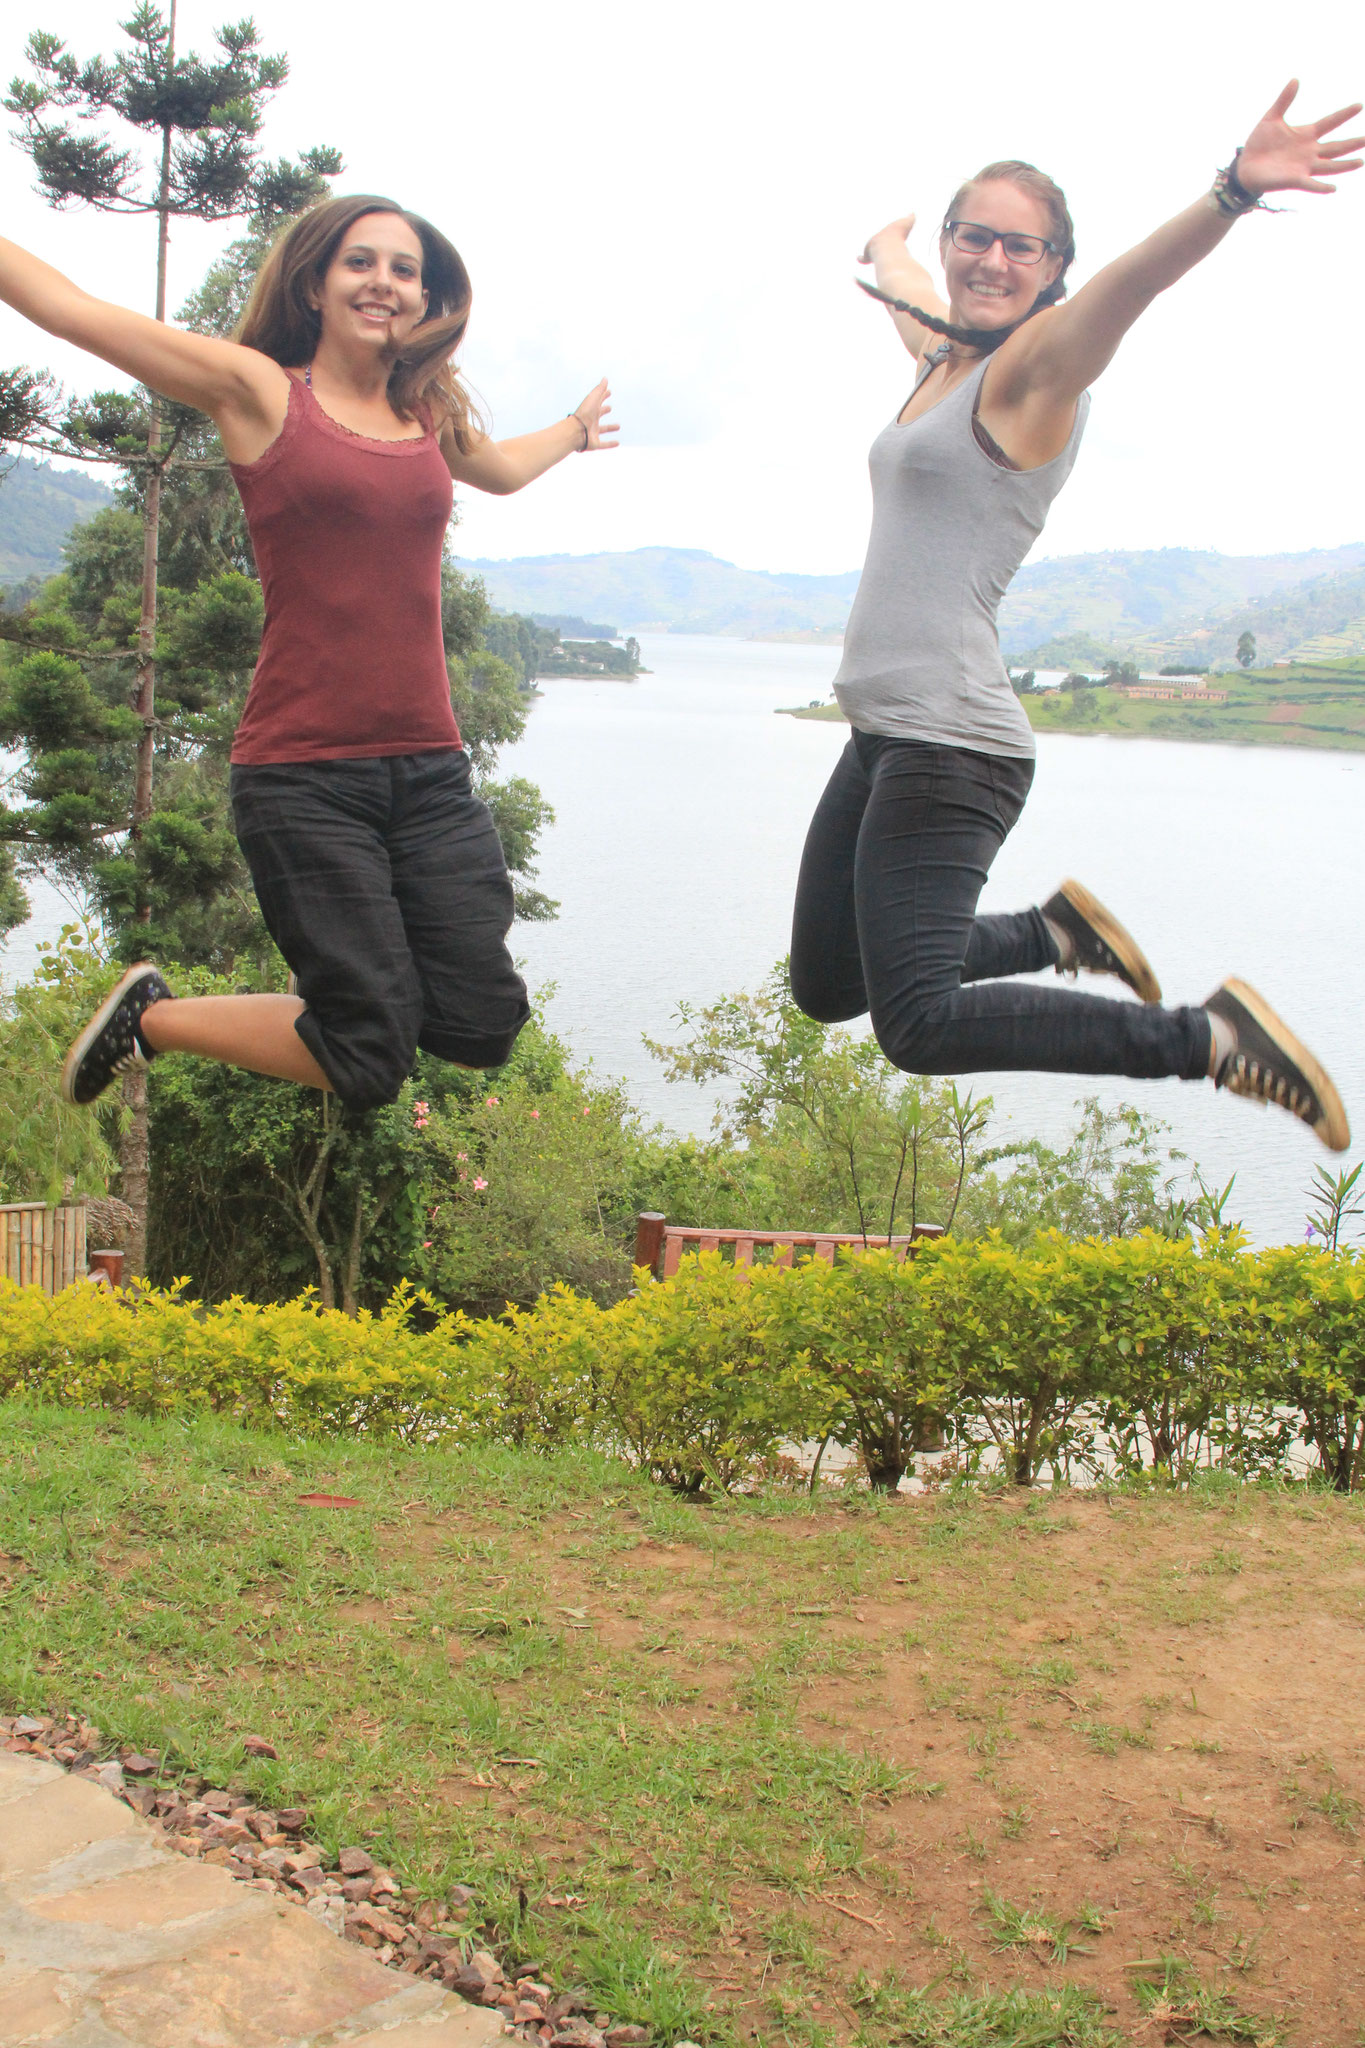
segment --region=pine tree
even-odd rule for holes
[[[165,320],[170,222],[184,217],[209,222],[247,216],[259,236],[321,194],[342,165],[336,150],[316,147],[294,161],[264,161],[258,142],[264,107],[288,76],[285,57],[263,55],[251,19],[219,29],[214,58],[177,54],[175,0],[168,16],[144,3],[123,26],[130,46],[114,57],[79,61],[53,33],[37,30],[26,45],[31,76],[14,79],[4,105],[18,120],[17,140],[35,166],[39,191],[57,209],[75,204],[157,220],[154,317]],[[48,376],[23,369],[0,376],[0,438],[44,451],[118,463],[135,486],[140,506],[141,566],[132,703],[102,705],[82,670],[55,648],[30,655],[10,693],[29,723],[75,726],[74,760],[52,762],[52,781],[32,794],[47,801],[51,823],[77,835],[99,818],[104,795],[99,765],[100,747],[133,744],[135,758],[124,877],[123,950],[143,951],[153,912],[153,781],[157,744],[158,567],[163,482],[197,416],[147,393],[102,392],[86,403],[66,403]],[[122,1155],[123,1195],[144,1223],[130,1261],[135,1272],[144,1266],[147,1183],[146,1077],[134,1076],[125,1086],[130,1115]],[[173,864],[205,853],[191,832],[179,847],[162,848]],[[145,137],[154,145],[150,165],[137,145]],[[209,848],[210,867],[226,849]]]

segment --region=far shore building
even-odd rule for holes
[[[1140,675],[1136,681],[1123,682],[1117,686],[1123,695],[1132,698],[1165,701],[1184,701],[1202,703],[1227,703],[1229,691],[1211,688],[1204,677],[1171,677]]]

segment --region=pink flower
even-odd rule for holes
[[[427,1240],[423,1242],[422,1249],[430,1249],[433,1241]]]
[[[462,1172],[457,1177],[459,1182],[464,1183],[467,1179],[467,1175]]]
[[[538,1109],[532,1109],[530,1113],[532,1120],[539,1120],[540,1116],[540,1113]]]
[[[429,1112],[429,1104],[425,1101],[418,1100],[414,1104],[414,1108],[417,1113],[425,1115]]]
[[[588,1117],[590,1113],[590,1108],[585,1107],[582,1112],[584,1118]]]
[[[467,1162],[468,1153],[462,1152],[457,1152],[456,1157],[458,1162]]]
[[[481,1176],[476,1176],[472,1185],[476,1191],[481,1191],[487,1188],[488,1184],[487,1180]]]
[[[486,1106],[491,1107],[500,1106],[500,1098],[490,1095],[486,1100]]]

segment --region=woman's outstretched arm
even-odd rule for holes
[[[1124,335],[1149,304],[1218,246],[1236,223],[1236,216],[1222,212],[1210,192],[1096,275],[1071,301],[1021,327],[1003,348],[992,378],[994,403],[1008,407],[1038,395],[1069,408],[1109,363]],[[1291,80],[1253,130],[1235,161],[1236,180],[1253,200],[1278,191],[1335,192],[1331,177],[1360,168],[1365,136],[1329,141],[1330,133],[1362,111],[1359,102],[1305,126],[1291,126],[1286,117],[1299,86]]]
[[[162,394],[210,415],[220,427],[237,420],[255,426],[266,425],[275,412],[282,416],[288,388],[284,373],[267,357],[230,341],[189,332],[88,294],[55,268],[10,241],[0,240],[0,298],[46,332],[82,348]]]
[[[942,320],[949,318],[949,309],[942,300],[929,272],[909,252],[906,240],[916,221],[913,213],[893,221],[869,239],[858,261],[873,268],[878,289]],[[907,349],[917,360],[926,344],[939,338],[908,314],[892,310],[891,319]]]
[[[464,453],[457,448],[452,430],[447,428],[441,445],[453,478],[486,492],[505,496],[519,490],[572,453],[615,449],[619,425],[608,421],[610,391],[604,378],[565,419],[538,431],[501,441],[486,438]]]

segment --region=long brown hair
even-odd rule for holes
[[[386,393],[399,418],[422,421],[438,434],[447,420],[452,424],[457,444],[464,453],[485,432],[484,425],[451,363],[466,331],[472,298],[469,275],[455,247],[427,221],[381,195],[359,195],[326,199],[293,222],[278,238],[262,266],[235,333],[236,341],[262,352],[286,368],[304,367],[313,359],[321,333],[321,317],[312,300],[347,233],[365,215],[388,212],[402,219],[418,237],[422,248],[422,286],[428,296],[427,311],[394,361]]]

